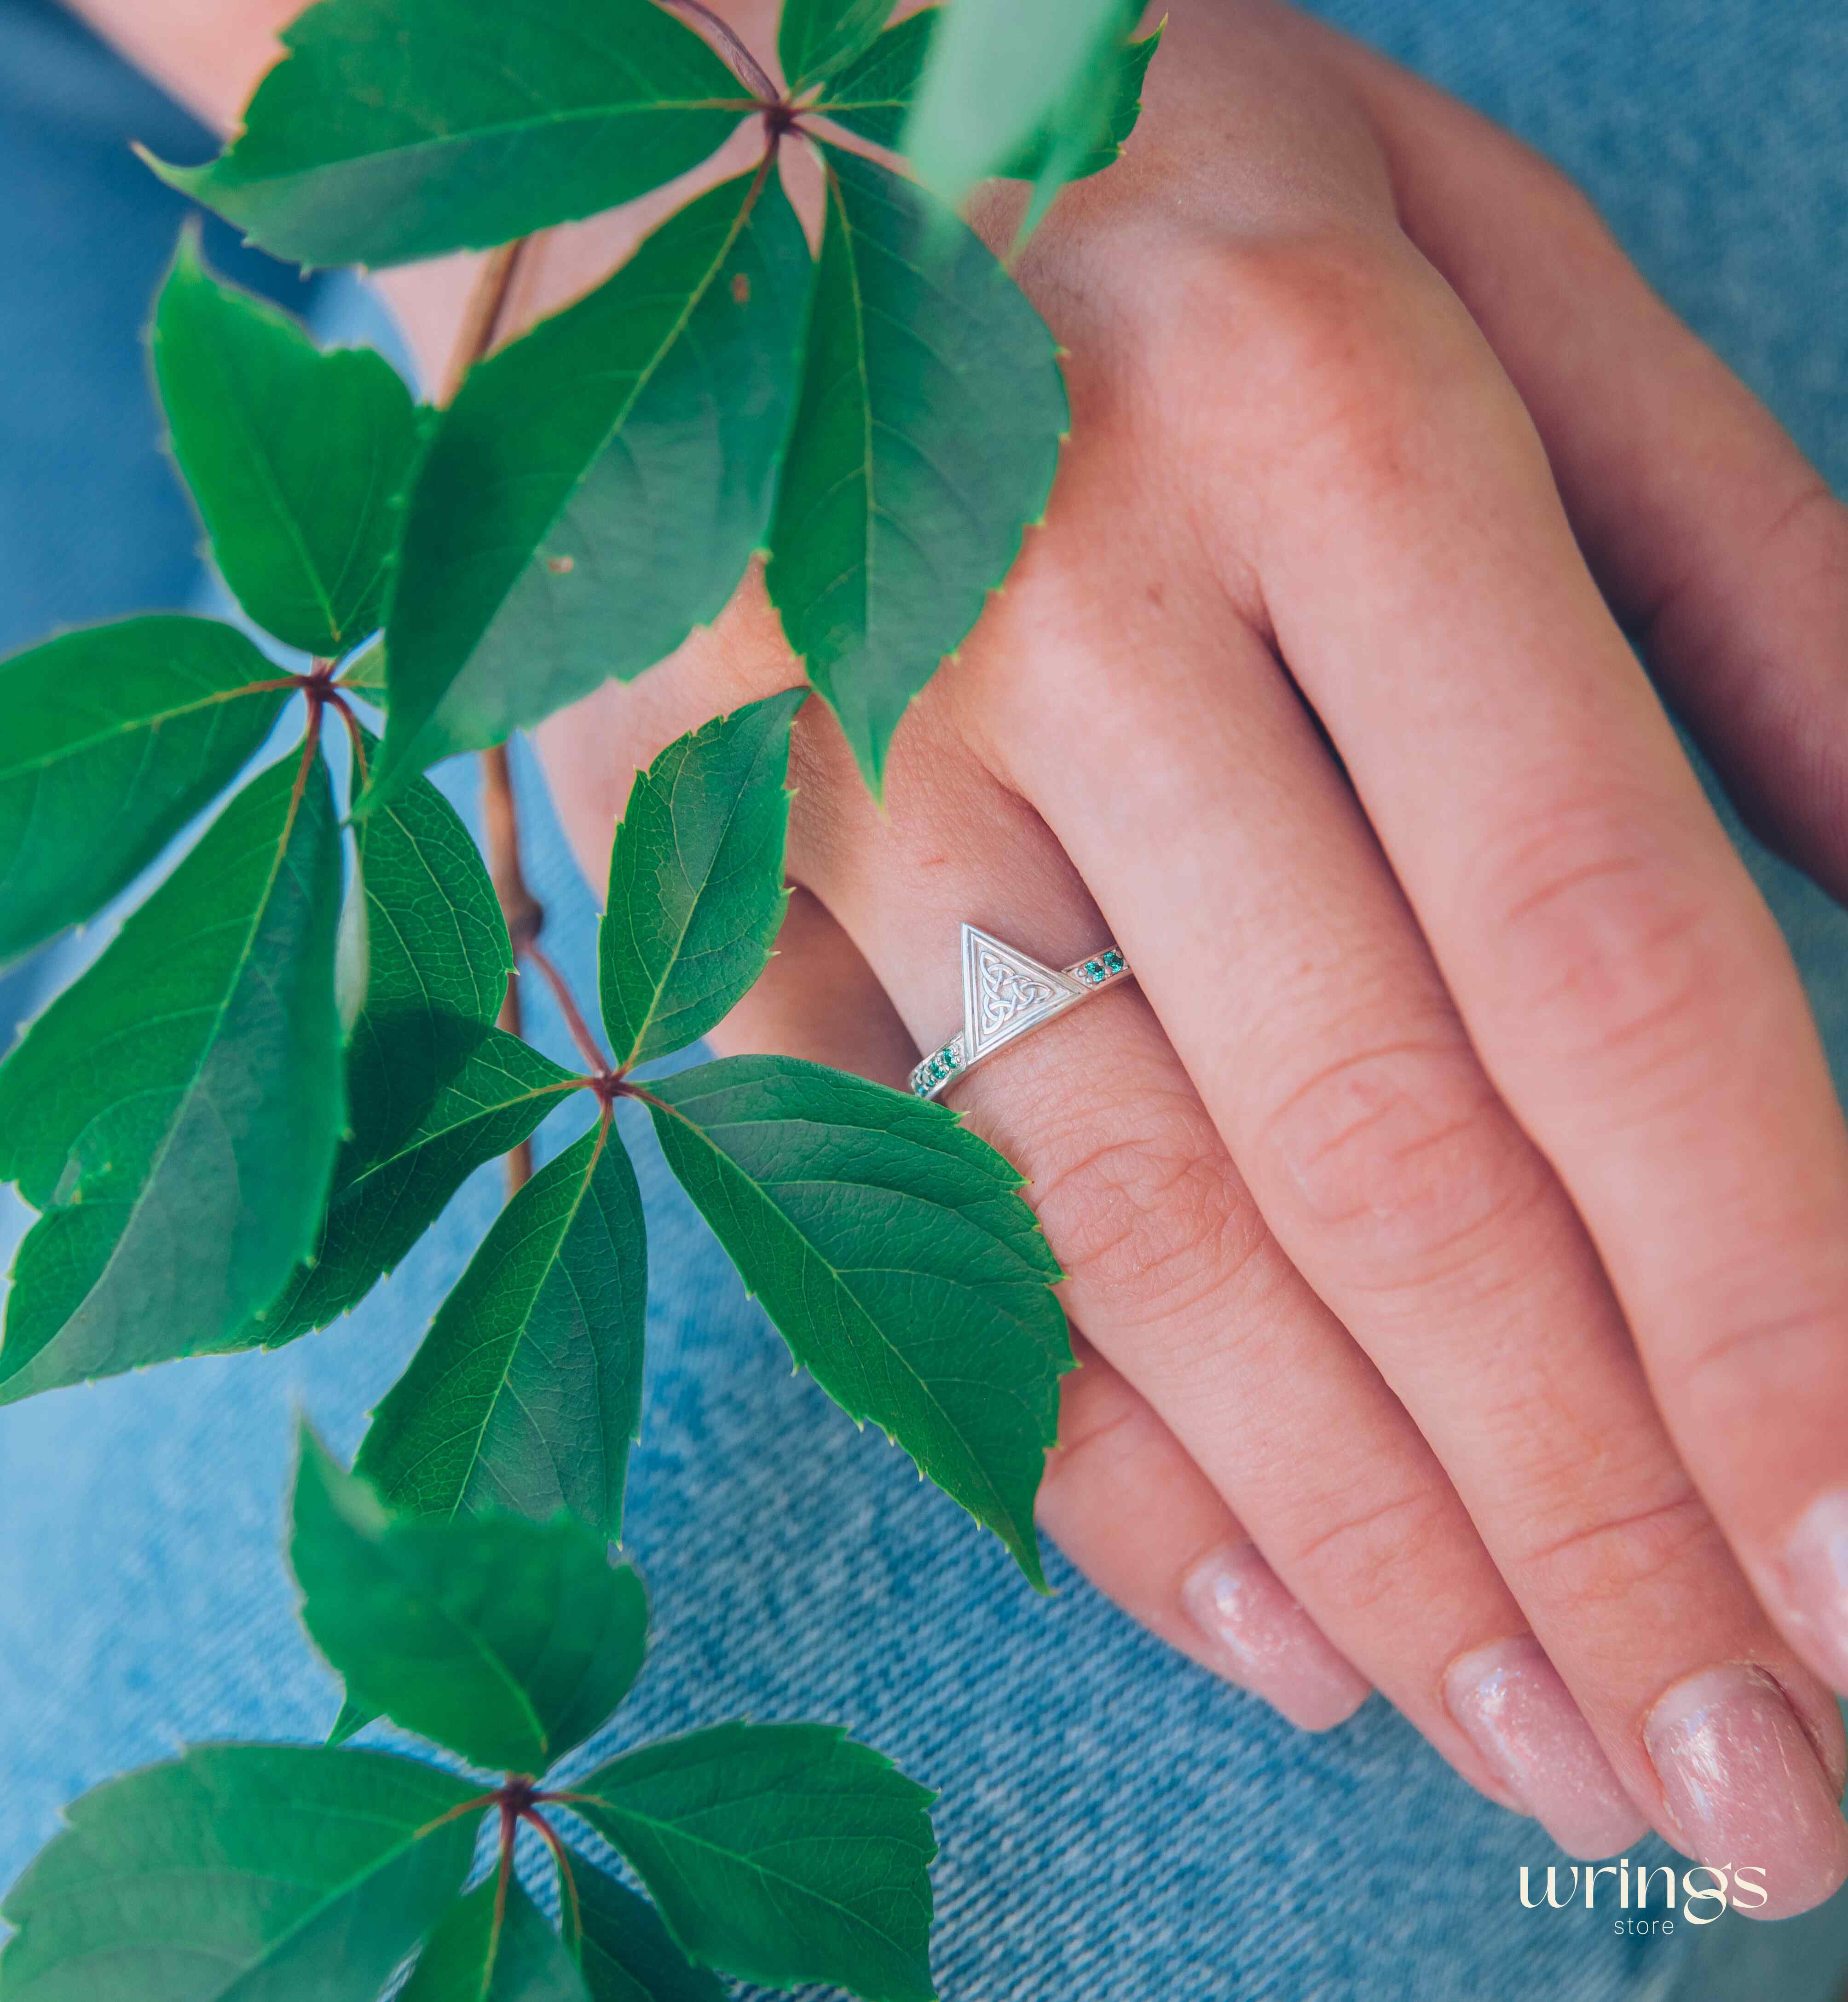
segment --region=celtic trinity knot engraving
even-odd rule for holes
[[[982,1039],[991,1039],[1022,1013],[1041,1008],[1055,999],[1055,989],[1045,979],[985,947],[978,954]]]

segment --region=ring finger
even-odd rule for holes
[[[1048,1458],[1035,1507],[1041,1524],[1099,1589],[1169,1644],[1271,1704],[1300,1728],[1325,1731],[1350,1717],[1370,1692],[1367,1681],[1341,1656],[1281,1584],[1219,1495],[1146,1400],[1081,1337],[1074,1338],[1080,1367],[1062,1378],[1058,1445]],[[873,973],[825,909],[805,890],[793,891],[770,968],[710,1039],[724,1055],[771,1053],[824,1062],[891,1084],[902,1084],[919,1052]]]
[[[1534,1813],[1576,1853],[1606,1854],[1637,1835],[1641,1824],[1489,1558],[1448,1479],[1398,1401],[1270,1235],[1146,1003],[1128,987],[1101,997],[961,1086],[960,1107],[1027,1174],[1077,1322],[1184,1447],[1321,1630],[1483,1791]],[[1020,803],[967,768],[921,773],[922,731],[894,773],[882,821],[844,773],[815,769],[844,754],[826,723],[798,728],[797,794],[833,803],[825,824],[796,816],[791,872],[827,902],[922,1041],[936,1041],[960,1006],[956,941],[964,916],[1027,941],[1047,958],[1097,947],[1096,909],[1046,830]],[[1501,1704],[1445,1706],[1445,1672],[1462,1661],[1500,1692]],[[1237,1598],[1237,1580],[1205,1573],[1186,1596],[1205,1620]],[[1525,1748],[1543,1739],[1553,1753],[1543,1766]]]

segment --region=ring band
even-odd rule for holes
[[[919,1097],[935,1100],[961,1076],[1002,1048],[1048,1022],[1100,990],[1131,975],[1125,957],[1114,943],[1063,969],[1048,967],[965,922],[961,927],[964,1027],[945,1044],[920,1061],[909,1076],[910,1089]]]

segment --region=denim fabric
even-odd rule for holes
[[[8,380],[0,392],[0,654],[46,634],[52,627],[183,601],[196,572],[194,522],[162,452],[141,337],[147,308],[188,205],[150,175],[128,148],[137,140],[165,158],[203,158],[211,143],[197,125],[127,66],[111,61],[51,0],[0,0],[0,240],[6,255],[0,295]],[[207,225],[207,253],[217,268],[302,312],[318,291],[292,268],[240,247],[236,234],[214,218]]]
[[[1825,2002],[1848,1972],[1848,1904],[1781,1927],[1733,1921],[1653,1942],[1615,1937],[1607,1914],[1521,1910],[1516,1871],[1559,1860],[1538,1829],[1481,1801],[1378,1700],[1338,1732],[1313,1739],[1165,1651],[1054,1558],[1055,1597],[1036,1599],[1002,1555],[877,1435],[859,1435],[789,1361],[634,1124],[626,1121],[650,1209],[653,1278],[646,1427],[633,1468],[628,1545],[651,1581],[659,1624],[652,1665],[605,1746],[734,1715],[836,1717],[941,1790],[936,1962],[943,1993],[964,2002],[1449,2001],[1543,1993],[1567,2002]],[[281,1353],[176,1364],[0,1411],[0,1882],[10,1881],[85,1786],[200,1738],[318,1738],[338,1693],[301,1636],[279,1550],[283,1488],[298,1411],[347,1453],[497,1207],[493,1170],[476,1177],[399,1273],[350,1319]],[[1591,186],[1655,281],[1772,402],[1839,483],[1848,476],[1848,33],[1836,0],[1343,0],[1325,9],[1543,144]],[[63,399],[56,466],[9,454],[0,465],[0,630],[12,634],[183,596],[191,530],[142,491],[154,417],[117,366],[173,234],[173,206],[153,187],[117,189],[106,256],[89,249],[103,192],[96,134],[147,134],[159,107],[36,0],[0,1],[0,270],[36,245],[32,285],[0,287],[0,440],[31,435],[47,396]],[[1791,933],[1848,1082],[1848,919],[1799,878],[1750,853]],[[522,762],[533,874],[556,953],[580,992],[592,992],[594,906]],[[28,535],[39,509],[93,526],[95,539]],[[536,1040],[566,1049],[538,987],[528,990]],[[18,1009],[51,977],[43,965],[14,976]]]

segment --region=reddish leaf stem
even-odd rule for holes
[[[528,940],[524,947],[525,955],[546,979],[581,1054],[598,1076],[607,1076],[612,1068],[608,1057],[600,1047],[561,971],[535,940]]]
[[[514,1842],[522,1811],[507,1794],[511,1789],[504,1790],[500,1798],[500,1829],[495,1906],[486,1959],[490,1969],[494,1965],[503,1930],[512,1873]]]
[[[521,239],[488,253],[471,294],[437,400],[443,406],[452,401],[469,370],[492,349],[511,297],[518,266],[528,239]]]
[[[357,783],[352,787],[355,796],[363,789],[368,780],[368,761],[363,732],[357,719],[346,698],[330,685],[317,699],[339,713],[349,737]],[[318,700],[311,694],[310,701]]]
[[[483,1810],[501,1801],[503,1789],[493,1789],[466,1800],[418,1829],[415,1833],[415,1839],[420,1841],[438,1829],[470,1812]]]
[[[544,912],[525,882],[521,859],[518,812],[507,753],[504,745],[483,752],[483,811],[490,870],[516,957],[529,948],[543,923]],[[445,405],[453,399],[470,368],[492,348],[506,315],[526,240],[523,239],[493,250],[483,262],[438,399]],[[530,1180],[534,1166],[530,1139],[522,1141],[506,1156],[506,1179],[510,1197]],[[497,1017],[498,1027],[514,1036],[523,1034],[523,1015],[515,968]]]
[[[535,1829],[552,1851],[560,1873],[563,1893],[569,1901],[574,1937],[582,1937],[581,1906],[568,1854],[558,1835],[543,1816],[529,1808],[519,1817]]]
[[[261,692],[299,689],[305,686],[311,678],[295,675],[246,684],[232,689],[216,692],[203,699],[210,702],[228,701]]]
[[[642,1086],[619,1077],[612,1088],[612,1096],[633,1098],[672,1116],[674,1109]]]
[[[311,690],[309,698],[309,709],[301,755],[295,773],[288,813],[287,825],[292,828],[305,790],[308,777],[319,751],[321,728],[322,706]]]
[[[779,104],[782,96],[765,69],[731,27],[701,0],[664,0],[668,7],[697,20],[720,45],[742,79],[757,96],[766,112]]]
[[[544,909],[528,888],[523,874],[517,806],[507,750],[501,745],[481,754],[483,783],[483,811],[490,872],[517,961],[497,1020],[502,1031],[517,1036],[523,1034],[523,1011],[519,985],[518,958],[531,952],[544,921]],[[533,1165],[532,1146],[529,1139],[521,1142],[506,1156],[506,1178],[510,1197],[531,1179]]]

